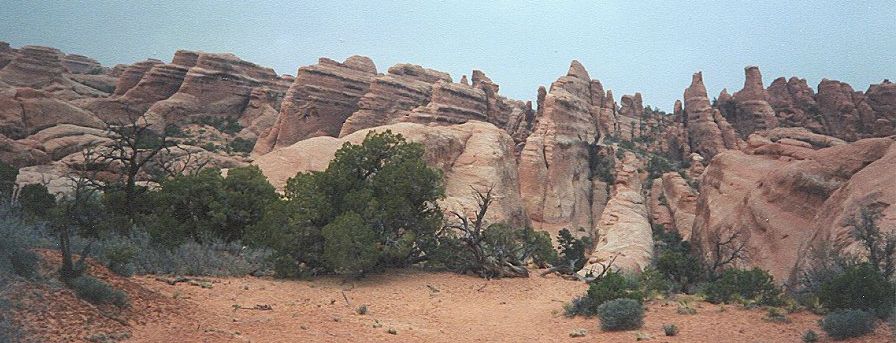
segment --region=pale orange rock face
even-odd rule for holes
[[[820,233],[837,232],[843,240],[844,232],[842,221],[838,222],[831,217],[842,219],[856,214],[857,207],[877,202],[892,203],[894,196],[889,190],[871,190],[857,184],[876,185],[893,179],[879,168],[890,162],[885,156],[893,144],[893,138],[876,138],[822,148],[771,142],[757,146],[751,153],[731,150],[719,155],[711,161],[703,176],[693,229],[692,238],[706,249],[711,246],[710,237],[716,232],[741,231],[747,237],[752,259],[745,264],[758,266],[770,271],[781,283],[793,276],[795,266],[809,241]],[[893,215],[888,212],[883,221],[892,221]]]

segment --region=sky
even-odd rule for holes
[[[396,63],[413,63],[450,73],[456,82],[474,69],[483,70],[500,88],[500,94],[516,99],[534,100],[539,85],[547,86],[566,72],[572,59],[581,61],[593,79],[599,80],[618,97],[641,91],[645,104],[669,111],[688,85],[693,72],[701,71],[711,97],[727,87],[731,93],[743,87],[743,67],[758,64],[766,86],[779,76],[806,78],[813,89],[822,78],[841,80],[862,91],[886,78],[896,80],[896,1],[689,1],[678,3],[666,1],[419,1],[320,1],[84,1],[4,1],[0,15],[0,39],[14,46],[43,45],[95,58],[106,66],[152,58],[169,61],[177,49],[233,53],[244,59],[275,69],[280,74],[294,74],[299,66],[314,64],[320,56],[340,60],[356,54],[371,57],[381,73]]]

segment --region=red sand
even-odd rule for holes
[[[659,300],[649,301],[644,326],[639,330],[620,332],[601,332],[596,318],[567,318],[562,315],[562,304],[587,290],[585,284],[556,277],[490,280],[469,276],[413,270],[396,270],[357,281],[345,281],[338,277],[326,277],[303,281],[248,277],[238,278],[203,278],[211,282],[211,289],[182,282],[172,286],[151,276],[124,278],[113,275],[94,265],[90,272],[126,291],[131,298],[131,307],[121,312],[110,306],[97,308],[78,299],[67,290],[30,289],[24,293],[20,314],[42,341],[56,342],[84,341],[87,337],[101,333],[130,332],[130,341],[139,342],[521,342],[579,341],[584,342],[634,342],[639,331],[649,336],[653,342],[799,342],[807,329],[822,333],[817,324],[818,316],[805,311],[787,315],[791,323],[775,323],[764,320],[766,310],[749,310],[731,304],[720,312],[720,306],[702,302],[692,303],[698,313],[694,315],[678,314],[676,301]],[[874,335],[846,342],[894,342],[885,325],[880,325]],[[664,336],[662,325],[675,323],[681,331],[676,337]],[[568,333],[578,328],[588,329],[584,338],[571,338]],[[369,313],[362,315],[355,312],[360,305],[367,305]],[[256,305],[269,305],[271,310],[255,309]],[[396,330],[394,335],[387,332],[390,328]]]

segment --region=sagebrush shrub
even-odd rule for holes
[[[605,331],[619,331],[636,329],[641,327],[643,323],[644,310],[640,302],[632,299],[616,299],[608,301],[597,307],[597,313],[600,319],[600,326]]]
[[[101,280],[88,276],[79,276],[67,282],[77,296],[94,304],[100,305],[103,304],[112,304],[119,307],[124,307],[128,305],[128,299],[126,294],[122,291],[114,288]]]
[[[821,304],[829,310],[850,309],[858,309],[867,311],[884,318],[890,315],[896,302],[896,286],[885,278],[875,267],[867,263],[847,267],[843,272],[832,279],[822,284],[818,293],[818,298]]]
[[[821,320],[820,325],[825,332],[832,338],[837,339],[842,339],[862,336],[872,332],[875,327],[875,317],[871,314],[864,311],[851,309],[834,312],[828,315]]]
[[[594,304],[592,299],[586,295],[573,298],[570,302],[564,305],[564,313],[567,317],[582,316],[590,317],[596,315],[596,311],[597,305]]]
[[[674,324],[664,324],[663,326],[664,332],[666,336],[675,336],[677,335],[679,331],[678,327]]]

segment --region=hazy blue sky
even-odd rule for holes
[[[16,46],[28,44],[47,45],[96,58],[104,64],[130,63],[150,57],[169,60],[177,48],[234,53],[245,59],[274,68],[279,73],[294,74],[299,66],[313,64],[321,55],[340,60],[354,54],[370,56],[382,72],[395,63],[409,62],[449,72],[456,81],[474,68],[484,70],[501,88],[501,94],[520,99],[534,99],[538,85],[547,85],[565,72],[571,59],[579,59],[592,75],[618,96],[641,91],[646,103],[669,111],[688,84],[692,73],[702,69],[711,96],[725,87],[732,91],[742,88],[744,65],[760,65],[766,86],[777,76],[801,76],[814,87],[823,77],[845,81],[862,90],[885,78],[896,79],[896,0],[873,1],[689,1],[674,5],[671,1],[584,1],[580,2],[478,1],[416,1],[400,2],[368,1],[334,4],[327,1],[277,1],[248,3],[228,1],[177,3],[162,1],[102,2],[44,1],[4,1],[0,15],[0,38]]]

